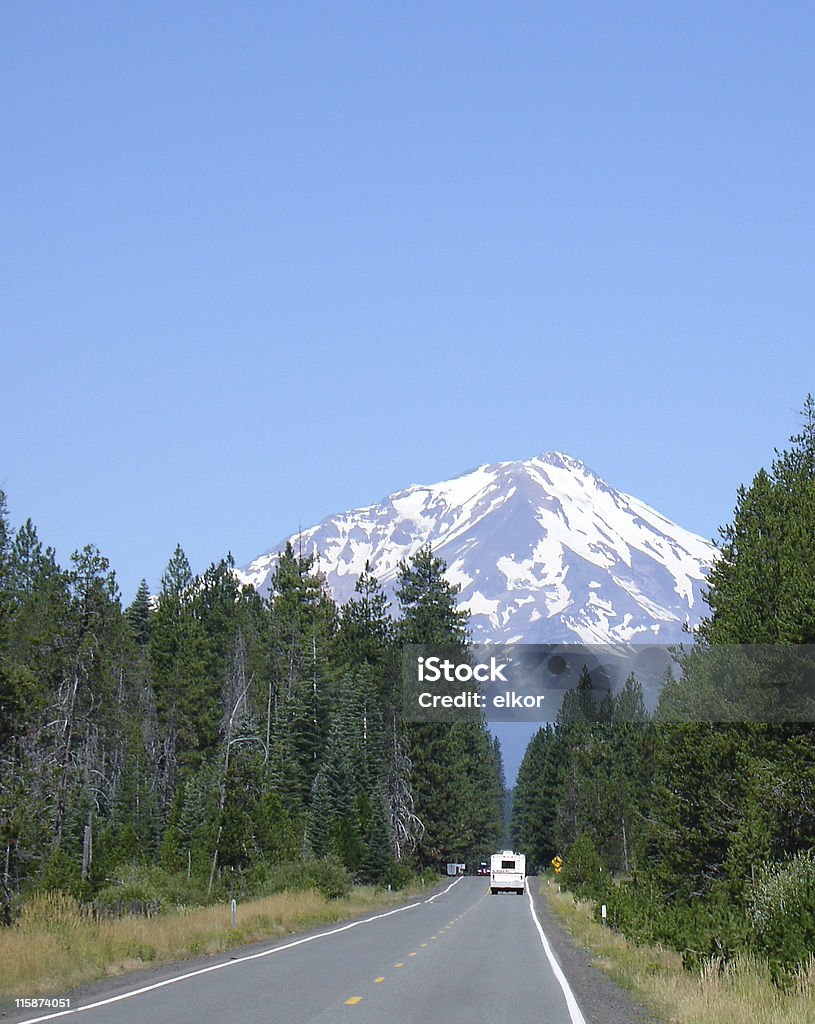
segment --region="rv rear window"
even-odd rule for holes
[[[515,860],[502,860],[501,867],[502,865],[502,869],[506,869],[515,870]]]

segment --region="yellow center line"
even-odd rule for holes
[[[409,957],[414,957],[418,954],[415,952],[411,952],[410,954],[409,952]]]
[[[376,978],[374,982],[375,983],[381,983],[385,980],[384,976],[379,976],[381,977]]]
[[[345,1001],[346,1005],[355,1005],[362,1001],[363,997],[359,996],[351,997]]]
[[[396,968],[400,968],[404,967],[404,962],[398,962],[394,965],[395,967]]]

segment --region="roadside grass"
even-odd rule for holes
[[[696,972],[684,971],[680,953],[658,947],[634,945],[622,935],[600,925],[592,917],[593,905],[589,902],[575,902],[573,896],[541,877],[540,889],[556,916],[572,935],[576,942],[594,954],[593,963],[607,973],[657,1016],[674,1024],[815,1024],[815,956],[800,970],[787,989],[782,990],[773,983],[767,963],[747,953],[736,956],[730,964],[713,957]]]
[[[407,902],[420,891],[415,887],[394,893],[360,886],[343,898],[329,900],[314,890],[281,893],[237,905],[237,929],[231,929],[231,911],[228,903],[186,910],[174,910],[151,917],[127,917],[92,921],[81,915],[76,900],[61,893],[45,893],[25,903],[18,925],[0,929],[0,1004],[20,997],[61,995],[85,983],[152,965],[220,952],[255,941],[273,939],[321,925],[363,916],[367,913]]]

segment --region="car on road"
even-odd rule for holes
[[[481,862],[478,866],[476,873],[479,876],[490,876],[490,866],[488,862]]]

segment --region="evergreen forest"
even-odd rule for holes
[[[15,529],[0,493],[0,894],[5,921],[28,891],[59,889],[83,900],[102,894],[150,895],[150,887],[180,903],[266,892],[297,877],[313,879],[324,892],[337,895],[355,881],[399,887],[423,870],[487,855],[501,840],[504,788],[500,749],[481,721],[450,725],[410,725],[401,716],[401,646],[424,636],[467,649],[467,616],[456,609],[456,589],[443,580],[444,564],[427,546],[400,567],[395,612],[366,566],[347,605],[336,607],[312,561],[289,546],[279,555],[269,598],[238,584],[229,556],[196,577],[180,545],[174,552],[155,595],[143,581],[131,605],[123,607],[113,569],[93,545],[75,553],[64,569],[29,519]]]
[[[747,949],[767,959],[780,978],[815,952],[815,689],[812,669],[815,638],[815,403],[810,395],[803,408],[803,428],[747,486],[739,487],[732,522],[721,530],[720,556],[708,580],[708,614],[678,656],[679,676],[666,682],[655,711],[647,711],[640,682],[633,675],[616,695],[602,692],[585,669],[577,686],[566,695],[556,721],[539,730],[526,750],[514,792],[510,834],[541,868],[563,855],[562,882],[577,895],[607,905],[608,923],[636,941],[658,943],[680,950],[690,967],[713,955],[722,964]],[[736,692],[725,694],[709,666],[726,663]],[[802,684],[795,707],[780,704],[779,694],[788,692],[792,676]]]

